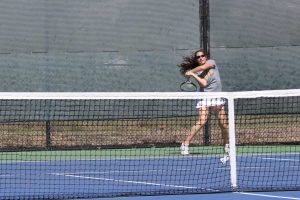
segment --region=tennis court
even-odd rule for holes
[[[189,155],[182,156],[179,149],[180,143],[197,117],[193,104],[197,104],[198,93],[122,93],[57,93],[1,93],[0,105],[2,105],[0,130],[2,134],[0,158],[1,179],[0,199],[63,199],[86,198],[105,198],[131,196],[155,196],[217,193],[232,192],[247,192],[296,190],[300,188],[300,153],[299,138],[300,122],[299,90],[236,92],[212,94],[206,93],[200,97],[208,101],[215,97],[227,99],[226,107],[228,111],[230,159],[224,166],[219,160],[225,155],[216,118],[210,117],[209,138],[205,137],[205,133],[200,133],[190,146]]]
[[[16,194],[22,194],[21,197],[40,198],[50,197],[79,198],[106,196],[113,194],[114,196],[147,194],[158,195],[189,193],[214,193],[231,191],[230,178],[230,169],[229,164],[223,166],[219,160],[222,155],[203,155],[206,149],[194,147],[190,156],[179,156],[177,148],[147,150],[149,149],[132,150],[121,155],[116,155],[124,151],[115,152],[114,150],[82,151],[27,152],[19,153],[1,153],[1,160],[11,160],[7,162],[1,162],[1,186],[0,193],[6,195],[0,198],[17,198]],[[258,190],[281,190],[287,187],[291,189],[300,187],[300,161],[299,146],[294,146],[295,153],[280,152],[284,147],[272,147],[278,153],[268,154],[257,154],[249,156],[241,154],[237,155],[237,171],[239,188],[245,191]],[[115,155],[115,158],[106,158],[108,154]],[[160,152],[161,156],[155,156],[155,152]],[[129,156],[131,155],[140,155],[141,157]],[[257,147],[251,147],[254,151]],[[12,160],[19,157],[20,160]]]
[[[242,199],[247,200],[261,200],[284,199],[299,200],[300,195],[300,191],[284,191],[280,192],[247,192],[249,193],[244,192],[222,193],[209,194],[193,195],[174,195],[164,196],[160,196],[132,197],[126,197],[114,198],[117,200],[142,200],[140,199],[147,200],[179,200],[183,198],[189,200],[203,199],[210,200],[220,199],[229,200],[238,200]],[[92,199],[95,200],[97,199]]]
[[[300,7],[299,0],[226,0],[51,0],[1,0],[0,5],[0,66],[1,70],[0,89],[0,199],[8,200],[23,199],[140,199],[196,199],[201,198],[242,199],[278,198],[299,200],[300,178],[300,88],[299,56],[300,52]],[[189,70],[208,61],[214,64],[212,72],[207,69],[197,72],[198,77],[212,78],[219,83],[200,87],[196,79],[182,76],[186,71],[182,67]],[[203,125],[192,140],[187,142],[193,127]],[[194,92],[205,86],[211,92]],[[205,116],[199,117],[201,111],[206,111]]]

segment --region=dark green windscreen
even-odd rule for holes
[[[201,22],[200,10],[201,0],[66,0],[1,0],[0,5],[0,66],[1,70],[0,81],[0,91],[93,91],[97,92],[112,91],[179,91],[179,84],[186,79],[180,75],[177,65],[181,62],[182,56],[190,54],[201,46]],[[273,89],[288,89],[300,87],[300,46],[300,1],[296,0],[211,0],[209,4],[209,40],[211,57],[215,59],[220,69],[224,91],[256,90]]]
[[[199,19],[199,0],[78,0],[2,0],[0,4],[0,60],[1,74],[0,91],[167,91],[178,90],[177,83],[183,80],[176,66],[180,62],[183,55],[189,54],[200,46]]]
[[[214,0],[210,2],[210,35],[211,55],[219,64],[225,90],[235,91],[240,90],[286,89],[296,88],[300,88],[300,39],[299,35],[300,31],[300,1],[296,0],[287,0],[283,1],[279,0],[225,0]]]

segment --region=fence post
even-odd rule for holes
[[[210,22],[209,17],[210,19],[209,4],[209,0],[199,0],[199,8],[200,28],[200,48],[207,52],[208,57],[210,57],[210,32]],[[204,125],[203,130],[203,141],[204,145],[210,145],[210,132],[209,128],[211,123],[209,116],[208,115],[207,123]]]
[[[51,124],[50,120],[47,120],[46,123],[46,149],[51,149]]]

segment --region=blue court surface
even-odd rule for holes
[[[103,200],[183,200],[181,199],[188,200],[216,200],[220,199],[225,200],[273,200],[281,200],[279,199],[286,200],[300,200],[300,191],[283,191],[281,192],[239,192],[227,193],[209,194],[205,194],[185,195],[181,195],[159,196],[155,196],[133,197],[129,197],[111,198],[107,198]],[[91,199],[94,200],[99,200],[97,199]]]
[[[67,198],[79,197],[80,198],[104,196],[111,192],[123,194],[129,191],[135,195],[137,193],[149,194],[149,196],[133,197],[124,197],[106,198],[108,199],[127,200],[152,199],[228,199],[295,199],[300,200],[300,192],[295,191],[285,192],[274,192],[270,193],[260,192],[233,192],[219,193],[220,191],[230,191],[230,171],[229,162],[225,166],[220,163],[219,156],[206,156],[192,155],[190,156],[180,156],[118,159],[92,159],[94,160],[83,159],[32,161],[12,161],[0,163],[1,172],[0,187],[0,197],[5,198],[24,197],[34,197],[37,199],[47,196],[55,196]],[[267,154],[247,156],[242,155],[237,157],[238,177],[238,184],[240,188],[252,189],[269,188],[275,189],[290,188],[300,188],[300,158],[299,154]],[[163,195],[171,192],[176,194],[187,193],[218,192],[213,194],[177,195]],[[152,191],[159,191],[158,194],[163,196],[151,196]]]

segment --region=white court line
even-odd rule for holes
[[[260,159],[267,160],[272,160],[285,161],[292,161],[299,162],[300,160],[296,159],[290,159],[276,158],[262,158]]]
[[[274,166],[261,166],[245,167],[239,167],[238,165],[237,169],[239,170],[240,169],[264,169],[279,168],[275,166],[277,165]],[[219,167],[215,169],[219,170],[230,170],[230,168],[228,167]],[[284,166],[284,168],[300,168],[300,166],[298,165],[294,165],[296,166]]]
[[[69,173],[49,173],[52,175],[72,175],[89,174],[104,174],[121,173],[143,173],[148,172],[146,173],[153,172],[168,172],[169,170],[162,169],[156,170],[152,169],[154,170],[120,170],[102,171],[80,171]],[[173,169],[173,171],[191,171],[191,169],[185,168],[181,169]]]
[[[201,188],[189,186],[176,185],[166,184],[156,183],[141,181],[132,181],[117,179],[104,178],[96,177],[82,176],[66,174],[56,173],[52,173],[52,175],[63,176],[77,178],[87,179],[96,180],[100,180],[116,182],[131,183],[136,184],[149,185],[158,186],[169,187],[176,188],[193,189],[200,189],[217,192],[220,190],[216,190],[207,188]]]
[[[300,198],[293,197],[281,196],[270,195],[260,194],[255,193],[239,192],[234,192],[237,194],[249,195],[254,196],[268,197],[271,198],[287,199],[296,200],[300,200]]]
[[[138,181],[131,181],[115,179],[106,178],[92,177],[86,176],[82,176],[66,174],[62,174],[56,173],[58,174],[53,174],[56,175],[70,177],[79,178],[88,179],[97,180],[101,180],[117,182],[131,183],[138,184],[148,185],[161,186],[172,187],[179,188],[192,189],[196,189],[197,187],[184,186],[176,185],[161,184],[148,182]]]
[[[2,174],[4,175],[0,175],[0,177],[8,177],[13,175],[7,174]]]
[[[197,189],[197,187],[186,186],[176,185],[163,184],[155,183],[140,181],[130,181],[118,179],[103,178],[93,177],[85,176],[69,175],[65,175],[63,176],[71,177],[87,179],[97,180],[101,180],[117,182],[130,183],[138,184],[149,185],[160,186],[171,187],[178,188],[193,189]]]

